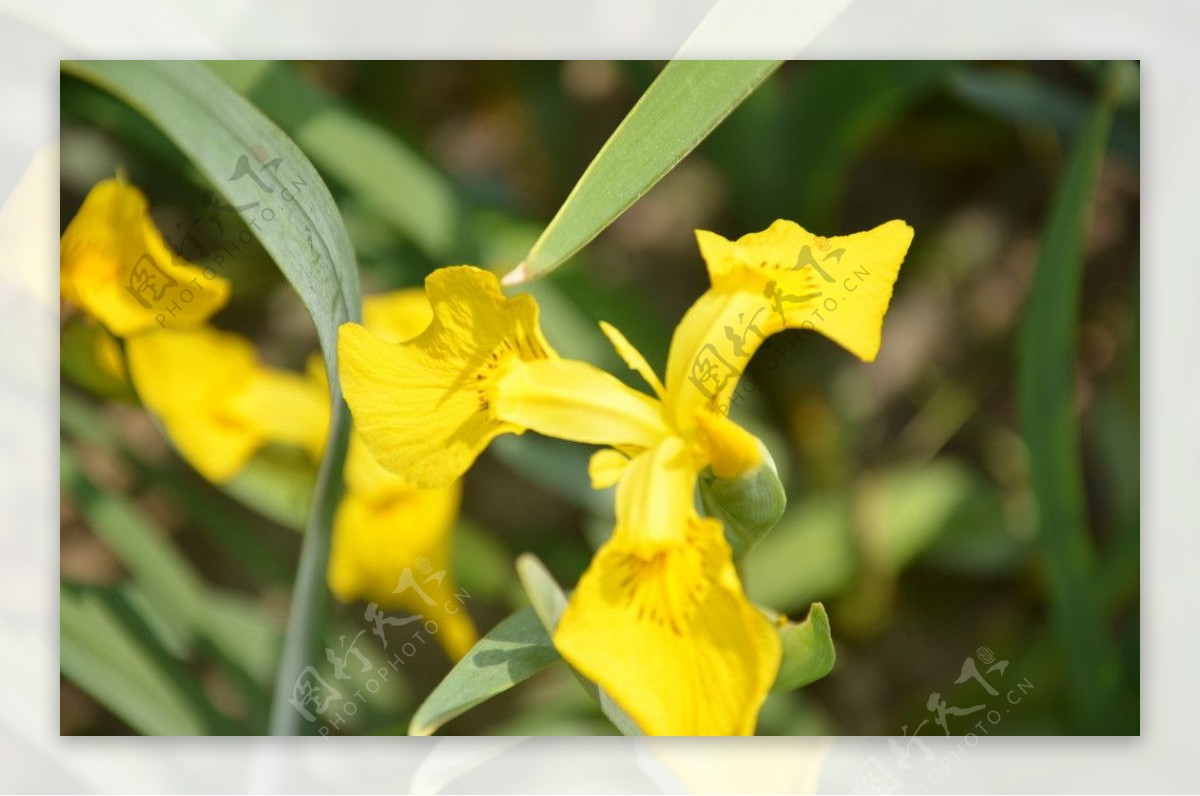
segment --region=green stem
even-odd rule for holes
[[[318,663],[328,605],[325,577],[329,556],[332,523],[342,490],[342,469],[348,445],[350,421],[346,403],[339,398],[333,415],[327,449],[318,476],[300,555],[288,625],[277,676],[269,723],[269,734],[278,736],[312,734],[317,728],[317,723],[308,721],[291,703],[293,692],[306,667]]]

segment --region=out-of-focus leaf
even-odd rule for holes
[[[496,695],[504,692],[560,659],[533,607],[525,607],[511,615],[486,634],[454,667],[417,710],[409,726],[410,735],[430,735],[447,722]]]
[[[671,61],[610,137],[520,265],[511,276],[517,284],[553,270],[582,248],[662,178],[779,66],[779,61],[683,61]]]
[[[1081,725],[1091,732],[1103,732],[1118,705],[1114,695],[1120,676],[1120,663],[1108,631],[1100,602],[1095,554],[1088,525],[1078,447],[1078,419],[1075,407],[1075,365],[1085,240],[1092,201],[1122,79],[1128,76],[1129,64],[1110,64],[1100,98],[1078,135],[1057,186],[1045,227],[1033,284],[1020,329],[1018,372],[1020,419],[1029,454],[1031,481],[1039,513],[1038,541],[1043,553],[1053,614],[1076,713]]]
[[[307,729],[299,714],[287,704],[289,690],[319,648],[321,620],[328,604],[324,579],[328,558],[330,530],[341,486],[341,473],[348,443],[349,412],[341,395],[337,353],[338,326],[361,318],[361,293],[353,249],[335,204],[320,175],[297,146],[250,103],[227,86],[209,68],[195,61],[64,61],[63,70],[102,87],[127,102],[162,130],[206,177],[221,196],[234,207],[259,207],[260,222],[252,225],[254,234],[298,293],[314,322],[324,355],[333,410],[328,441],[314,493],[297,575],[292,613],[275,700],[271,730],[273,734],[292,734]]]
[[[898,573],[925,554],[932,560],[976,571],[995,571],[1015,562],[1023,547],[1006,522],[1004,507],[998,493],[967,466],[944,456],[926,464],[901,466],[881,473],[867,487],[866,499],[876,505],[863,546],[874,564],[884,571]]]
[[[140,733],[151,735],[204,735],[228,729],[205,699],[193,678],[174,663],[131,604],[128,593],[63,585],[60,596],[60,658],[63,674]]]
[[[772,532],[747,554],[743,567],[743,579],[749,597],[753,602],[787,612],[800,612],[814,600],[832,597],[850,584],[858,565],[850,530],[850,501],[845,495],[812,496],[793,504]]]
[[[836,657],[828,617],[823,605],[818,602],[811,605],[807,619],[800,623],[789,623],[779,630],[783,651],[782,661],[772,691],[779,692],[795,690],[823,678],[832,671]]]
[[[734,180],[739,195],[777,198],[774,204],[752,200],[741,212],[748,221],[764,226],[780,216],[795,218],[808,229],[834,231],[838,199],[851,163],[876,134],[907,107],[935,88],[952,63],[933,61],[821,61],[795,64],[795,73],[781,74],[763,97],[756,95],[748,102],[756,104],[737,113],[712,137],[712,150]],[[795,196],[797,204],[779,207],[779,196]]]
[[[263,515],[288,528],[298,531],[303,531],[312,497],[316,473],[313,466],[302,454],[294,455],[289,451],[267,448],[256,453],[233,479],[221,485],[221,490]]]
[[[202,603],[203,585],[188,561],[173,548],[146,519],[143,514],[122,496],[102,492],[83,474],[69,448],[60,448],[60,481],[63,492],[75,501],[91,529],[118,558],[164,621],[158,628],[168,634],[161,639],[164,645],[178,653],[188,651],[194,638],[194,618]]]
[[[960,67],[953,71],[948,82],[951,90],[964,101],[1010,123],[1026,126],[1046,127],[1065,137],[1074,136],[1089,119],[1090,109],[1087,99],[1061,86],[1046,82],[1031,74],[994,68]],[[1124,124],[1114,124],[1108,146],[1136,163],[1140,146],[1138,131]]]
[[[136,397],[124,373],[123,357],[117,341],[100,323],[78,318],[62,326],[60,336],[60,367],[63,375],[90,392],[106,398],[128,401],[134,401]]]

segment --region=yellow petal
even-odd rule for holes
[[[608,373],[582,361],[555,359],[523,363],[509,369],[497,382],[492,401],[496,417],[520,428],[531,429],[548,436],[582,443],[615,446],[651,447],[670,433],[659,401],[630,388]]]
[[[433,320],[433,312],[424,290],[417,288],[408,288],[363,298],[363,325],[376,336],[389,343],[399,343],[408,341],[425,330]]]
[[[867,232],[828,238],[814,235],[791,221],[778,220],[766,230],[729,241],[714,233],[698,230],[697,239],[713,285],[687,313],[673,337],[667,375],[669,402],[681,424],[700,405],[727,413],[732,394],[749,358],[766,337],[784,328],[812,329],[820,332],[865,361],[873,360],[880,346],[882,324],[898,272],[914,233],[903,221],[890,221]]]
[[[95,185],[64,232],[60,244],[60,280],[62,297],[76,304],[101,321],[117,336],[129,336],[146,330],[195,328],[228,302],[230,284],[211,269],[200,269],[170,251],[148,214],[147,201],[138,189],[114,178]]]
[[[364,442],[378,462],[418,487],[446,486],[466,470],[491,439],[504,432],[519,433],[525,429],[496,417],[490,403],[495,380],[515,363],[557,356],[543,338],[537,322],[537,305],[529,295],[505,298],[494,275],[471,266],[439,269],[426,279],[426,291],[435,318],[421,335],[401,344],[389,344],[355,323],[340,327],[339,354],[344,393]]]
[[[606,322],[601,321],[599,325],[603,332],[610,341],[618,354],[629,367],[643,377],[646,382],[661,400],[665,394],[665,388],[654,371],[642,355],[624,336],[619,330]]]
[[[686,541],[656,545],[630,539],[620,532],[603,546],[577,586],[553,635],[554,644],[565,660],[598,685],[649,735],[748,735],[754,732],[757,714],[775,678],[781,658],[780,641],[771,623],[745,599],[718,522],[696,518],[690,522]]]
[[[434,635],[450,657],[456,660],[466,653],[478,638],[464,606],[470,595],[457,587],[450,574],[450,533],[458,511],[461,493],[459,484],[427,490],[403,490],[384,502],[369,502],[350,491],[344,496],[335,517],[327,580],[334,596],[345,603],[360,600],[374,603],[398,622],[419,614],[421,621],[404,625],[427,636]]]
[[[163,330],[136,335],[126,341],[126,351],[131,378],[143,404],[161,420],[169,437],[182,456],[204,476],[214,482],[225,482],[243,468],[251,455],[267,440],[259,424],[248,423],[240,413],[230,411],[230,405],[259,370],[256,353],[251,343],[237,335],[203,327],[191,331]]]
[[[685,314],[672,337],[667,369],[667,400],[672,418],[684,433],[693,427],[696,409],[703,407],[727,414],[733,393],[753,354],[768,337],[783,328],[779,319],[769,309],[761,291],[724,286],[706,291]]]
[[[270,442],[303,447],[313,459],[319,461],[323,453],[330,420],[330,401],[324,378],[317,380],[309,376],[260,366],[253,372],[244,388],[229,399],[228,411],[247,426],[257,428],[264,439]]]
[[[385,501],[398,494],[414,488],[402,477],[384,467],[376,461],[364,444],[356,430],[352,430],[350,438],[344,473],[347,492],[352,492],[365,501],[374,503]]]
[[[626,468],[618,485],[616,499],[616,514],[618,525],[626,534],[647,540],[677,542],[685,536],[690,518],[695,514],[695,501],[694,497],[698,468],[683,439],[677,436],[668,436],[654,448],[634,457]]]
[[[758,440],[750,433],[720,413],[702,409],[697,412],[696,418],[705,453],[714,475],[722,479],[733,479],[758,467],[763,462]]]
[[[605,448],[596,452],[590,457],[588,470],[591,483],[593,489],[606,489],[618,483],[630,461],[629,457],[619,451],[609,448]]]

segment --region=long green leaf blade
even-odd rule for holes
[[[131,603],[132,592],[62,586],[60,598],[61,667],[64,675],[76,683],[137,731],[149,735],[201,735],[227,730],[224,721],[206,702],[197,685],[156,641],[155,635]]]
[[[1103,94],[1077,137],[1053,198],[1030,296],[1020,330],[1019,375],[1020,415],[1030,459],[1032,486],[1039,510],[1038,544],[1043,548],[1053,613],[1076,712],[1084,726],[1096,732],[1111,709],[1120,666],[1100,606],[1095,553],[1086,516],[1079,448],[1078,421],[1074,404],[1075,363],[1085,240],[1093,197],[1119,91],[1120,63],[1111,72]]]
[[[271,734],[297,734],[307,726],[287,702],[291,688],[320,650],[320,624],[328,603],[323,579],[328,559],[330,529],[341,486],[341,472],[348,441],[349,415],[341,395],[337,364],[337,331],[340,324],[361,318],[361,293],[352,245],[332,198],[321,177],[299,148],[260,112],[200,63],[180,61],[147,62],[94,61],[63,63],[63,70],[96,84],[128,103],[167,135],[233,207],[245,207],[256,202],[271,210],[270,221],[261,210],[263,223],[252,224],[251,229],[300,296],[314,321],[324,354],[333,406],[330,434],[314,492],[294,590],[292,611],[276,690]],[[251,165],[250,155],[265,163]]]
[[[515,284],[541,276],[556,268],[582,248],[645,193],[688,154],[777,68],[781,61],[673,61],[668,64],[604,145],[519,267],[505,279]]]

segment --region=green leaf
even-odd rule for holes
[[[292,530],[303,531],[313,495],[315,473],[306,456],[277,448],[267,447],[257,452],[233,479],[218,486],[222,491],[266,517]]]
[[[93,589],[63,585],[60,597],[60,660],[63,673],[137,731],[149,735],[204,735],[229,729],[207,702],[193,677],[173,662],[165,649],[157,643],[154,632],[148,627],[128,590]]]
[[[858,565],[851,534],[851,509],[849,497],[843,493],[809,497],[793,504],[773,531],[747,555],[742,568],[748,596],[756,604],[773,606],[782,611],[800,611],[812,601],[834,596],[850,584]]]
[[[568,604],[566,596],[543,564],[536,556],[527,553],[521,555],[516,562],[518,576],[529,597],[532,606],[548,634],[553,632]]]
[[[964,101],[1014,125],[1048,127],[1064,137],[1076,135],[1089,119],[1090,107],[1085,97],[1062,86],[1045,81],[1033,74],[993,68],[966,67],[956,70],[950,77],[949,88]],[[1126,125],[1114,125],[1108,146],[1136,162],[1138,157],[1139,143],[1137,131]]]
[[[783,657],[772,692],[791,691],[800,688],[824,677],[832,671],[836,656],[831,635],[829,620],[823,605],[819,602],[812,604],[807,618],[799,624],[790,623],[780,629],[779,633],[783,648]]]
[[[271,727],[272,734],[296,734],[307,726],[288,703],[289,690],[308,664],[319,655],[322,622],[328,603],[324,578],[329,552],[330,529],[341,486],[341,472],[348,441],[349,415],[341,395],[337,363],[337,331],[340,324],[361,319],[361,294],[353,249],[330,193],[314,167],[295,144],[251,104],[227,86],[208,67],[196,62],[64,61],[63,70],[102,87],[127,102],[167,135],[231,205],[238,207],[259,202],[259,220],[250,228],[304,302],[315,325],[324,355],[334,410],[327,447],[314,492],[293,597],[293,605],[276,691]]]
[[[455,666],[417,710],[410,724],[409,735],[430,735],[447,722],[496,695],[508,690],[560,659],[545,629],[531,606],[519,610],[504,620],[483,637]]]
[[[329,178],[353,190],[366,206],[436,261],[454,261],[465,251],[463,210],[449,180],[383,128],[365,119],[303,78],[286,64],[260,61],[215,61],[208,64],[222,79],[253,102],[292,136]]]
[[[194,638],[194,624],[197,609],[203,605],[204,585],[187,560],[162,535],[133,504],[121,496],[102,492],[80,470],[71,450],[64,445],[60,451],[60,483],[64,494],[70,495],[87,521],[89,527],[119,559],[147,599],[152,610],[163,621],[152,623],[165,647],[182,656],[189,650]]]
[[[506,280],[515,283],[530,280],[555,269],[582,248],[662,178],[696,146],[779,66],[780,61],[672,61],[667,65],[601,149],[521,264]]]
[[[1075,365],[1085,242],[1092,202],[1114,110],[1129,63],[1109,65],[1102,94],[1078,136],[1059,181],[1047,219],[1030,297],[1020,326],[1018,374],[1020,419],[1030,458],[1031,482],[1039,513],[1038,543],[1042,550],[1059,644],[1066,664],[1075,711],[1086,732],[1104,732],[1115,705],[1120,663],[1101,608],[1096,559],[1086,511],[1079,449],[1078,418],[1075,406]]]
[[[776,526],[786,509],[786,495],[773,459],[766,447],[760,440],[756,440],[762,456],[762,463],[754,470],[732,479],[720,479],[706,469],[699,479],[699,489],[702,503],[707,514],[722,521],[725,528],[725,535],[730,544],[735,562],[740,562],[749,551]]]

